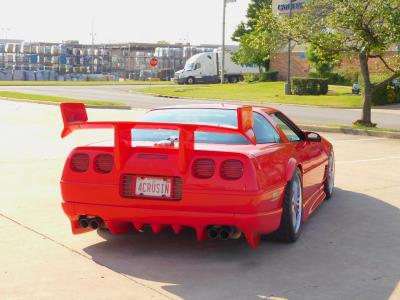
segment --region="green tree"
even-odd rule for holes
[[[307,50],[306,53],[306,57],[317,74],[321,77],[327,77],[332,71],[334,67],[339,61],[339,59],[337,55],[328,53],[321,53],[318,48],[313,45],[310,45]]]
[[[269,53],[267,48],[258,47],[254,44],[257,37],[254,33],[247,33],[240,38],[240,46],[238,51],[234,52],[231,57],[233,62],[237,64],[244,65],[252,65],[254,64],[258,66],[260,79],[263,73],[263,66],[265,61],[269,59]]]
[[[259,66],[260,74],[260,78],[261,78],[263,67],[266,61],[270,61],[271,54],[276,52],[285,46],[287,34],[283,29],[282,31],[283,25],[282,20],[275,14],[274,14],[270,8],[264,8],[258,12],[258,20],[253,24],[253,28],[251,32],[241,36],[239,49],[233,56],[234,61],[239,64],[255,64]]]
[[[400,0],[342,0],[338,1],[326,0],[309,0],[301,14],[297,14],[290,20],[286,20],[287,27],[290,31],[292,38],[301,43],[312,44],[321,55],[339,55],[352,54],[357,56],[363,81],[363,101],[362,118],[355,123],[367,126],[375,126],[371,121],[371,110],[372,96],[375,91],[400,76],[400,60],[395,57],[389,59],[385,54],[389,49],[400,42]],[[373,58],[381,60],[388,74],[387,78],[378,82],[373,82],[370,75],[369,62]]]
[[[247,20],[246,22],[242,22],[240,23],[235,31],[232,36],[232,40],[238,42],[239,42],[242,36],[251,32],[254,30],[254,27],[257,22],[259,16],[259,12],[264,9],[266,8],[270,8],[271,10],[272,0],[251,0],[248,7],[246,16]]]
[[[234,61],[239,64],[256,65],[259,67],[260,73],[260,77],[263,69],[263,67],[268,70],[269,66],[269,53],[264,49],[259,47],[255,47],[250,44],[255,38],[254,34],[256,25],[259,17],[260,12],[265,9],[269,9],[271,11],[272,0],[251,0],[248,7],[246,16],[248,21],[240,23],[235,31],[232,36],[232,40],[239,42],[239,49],[235,55],[234,53]]]

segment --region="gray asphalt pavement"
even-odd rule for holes
[[[362,137],[339,134],[324,134],[334,145],[336,157],[336,188],[332,199],[323,203],[304,226],[301,238],[294,244],[284,244],[264,240],[256,250],[249,247],[245,240],[197,242],[191,229],[175,236],[169,229],[155,235],[149,231],[118,236],[94,232],[72,237],[69,222],[61,210],[59,181],[66,156],[72,148],[78,146],[112,137],[112,131],[97,130],[76,132],[64,140],[60,139],[62,123],[58,107],[5,101],[0,101],[0,132],[2,132],[0,166],[0,299],[159,299],[222,300],[227,299],[310,300],[358,300],[400,299],[400,179],[400,141],[382,138]],[[125,120],[134,119],[143,114],[144,110],[121,111],[88,109],[89,120]]]
[[[134,108],[144,108],[149,109],[167,105],[174,105],[192,103],[209,103],[210,101],[197,99],[199,100],[174,99],[158,97],[131,92],[129,92],[146,86],[31,86],[0,86],[0,90],[13,91],[26,93],[51,95],[85,99],[90,100],[98,100],[124,102]],[[264,105],[275,107],[281,110],[297,122],[303,123],[326,124],[337,124],[350,125],[362,115],[360,109],[341,109],[313,107],[289,105],[281,105],[264,103]],[[397,106],[390,109],[373,109],[373,122],[377,123],[380,128],[391,128],[400,129],[400,110]],[[210,102],[215,103],[215,101]]]

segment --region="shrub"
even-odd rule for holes
[[[345,78],[349,83],[350,81],[350,85],[355,84],[353,83],[358,83],[360,79],[360,73],[356,71],[342,71],[337,74],[339,74]]]
[[[356,73],[328,73],[324,78],[328,79],[328,84],[332,85],[336,85],[351,86],[355,83],[358,82],[358,74]],[[321,78],[320,74],[313,72],[312,72],[308,74],[310,78]]]
[[[389,84],[376,89],[372,94],[372,105],[383,105],[392,104],[398,102],[400,102],[400,88],[396,87],[391,84]]]
[[[279,72],[277,71],[267,71],[262,74],[262,76],[259,81],[262,82],[269,82],[276,81],[278,80],[278,76]]]
[[[320,78],[307,78],[295,77],[291,79],[292,87],[292,94],[297,95],[324,95],[328,93],[328,79]]]
[[[278,72],[276,71],[269,71],[262,73],[261,79],[259,74],[247,74],[242,77],[244,77],[244,81],[249,83],[258,82],[266,82],[277,81],[278,79]]]
[[[243,80],[248,83],[258,82],[259,80],[259,74],[246,74],[243,76]]]
[[[375,89],[373,93],[372,94],[372,105],[383,105],[388,104],[388,87],[386,86],[382,86],[382,87]]]
[[[353,86],[351,85],[355,82],[348,78],[347,79],[344,75],[337,73],[330,73],[327,78],[328,78],[328,83],[334,85]]]
[[[326,95],[328,93],[329,89],[329,84],[328,80],[324,79],[320,79],[319,82],[319,93],[317,94],[322,95]]]

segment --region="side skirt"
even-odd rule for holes
[[[324,187],[322,184],[319,189],[307,200],[305,202],[303,209],[303,223],[306,221],[319,205],[323,202],[326,197],[326,195],[324,191]]]

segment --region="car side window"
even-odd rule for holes
[[[279,135],[273,127],[263,116],[258,113],[253,113],[254,119],[254,132],[256,136],[257,144],[277,143],[281,141]]]
[[[201,68],[201,63],[196,63],[195,67],[195,71],[196,70]]]
[[[303,140],[303,135],[300,129],[295,125],[286,117],[283,114],[278,112],[279,113],[274,113],[269,116],[277,123],[277,124],[286,136],[290,142],[297,142]]]

